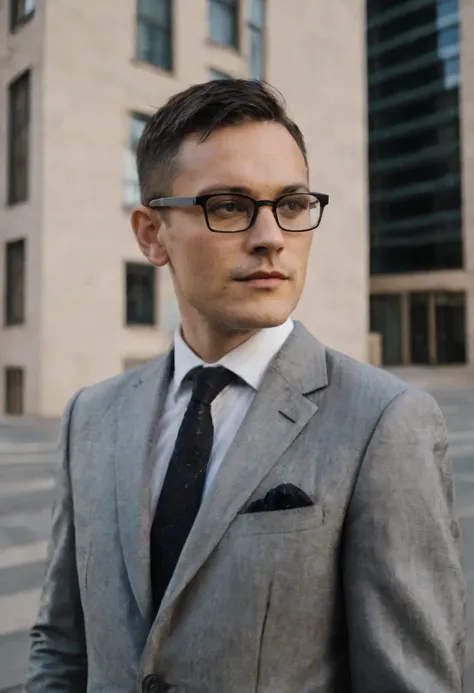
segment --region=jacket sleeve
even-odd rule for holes
[[[343,542],[343,580],[348,626],[352,690],[358,693],[462,693],[465,622],[465,587],[459,555],[459,528],[454,516],[451,462],[447,453],[447,432],[441,412],[431,395],[413,390],[408,390],[393,399],[380,419],[366,451],[349,506]]]
[[[31,646],[27,679],[25,690],[29,693],[47,693],[52,692],[85,693],[87,688],[87,659],[83,613],[77,576],[73,503],[69,473],[69,457],[71,420],[79,393],[77,393],[66,408],[61,427],[59,458],[56,480],[56,498],[53,512],[52,529],[49,545],[46,570],[37,619],[31,631]]]

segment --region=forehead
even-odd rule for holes
[[[205,141],[200,143],[197,136],[188,137],[183,143],[180,151],[178,173],[173,186],[173,194],[183,194],[194,195],[207,188],[218,187],[242,186],[256,191],[273,190],[300,182],[303,186],[307,182],[308,174],[303,155],[297,144],[285,127],[277,123],[266,122],[264,123],[246,123],[241,125],[222,128],[212,133]]]

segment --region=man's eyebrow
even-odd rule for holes
[[[251,195],[250,189],[244,186],[235,186],[222,184],[216,185],[209,186],[203,189],[199,193],[199,195],[211,194],[216,193],[224,193],[229,192],[246,194]]]
[[[281,190],[280,188],[279,194],[282,195],[295,192],[309,192],[309,188],[307,183],[297,183],[285,186]]]
[[[248,187],[231,185],[220,184],[218,185],[208,186],[199,192],[197,196],[208,194],[214,194],[230,192],[231,193],[239,193],[248,195],[252,197],[254,196],[253,192]],[[276,197],[295,192],[310,192],[307,183],[292,183],[279,188],[275,196]]]

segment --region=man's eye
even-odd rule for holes
[[[228,202],[226,203],[222,203],[218,208],[226,212],[231,212],[235,211],[238,207],[238,205],[234,202]]]
[[[283,201],[280,203],[279,208],[287,211],[294,212],[304,210],[308,208],[308,200],[301,198],[292,198]]]
[[[227,215],[245,212],[245,206],[237,201],[229,200],[227,201],[219,201],[221,202],[210,204],[209,209],[210,213],[215,214]]]

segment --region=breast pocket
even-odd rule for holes
[[[293,509],[251,513],[242,513],[237,516],[231,526],[229,533],[238,536],[282,534],[293,533],[313,529],[323,524],[323,508],[319,505],[312,506]]]

